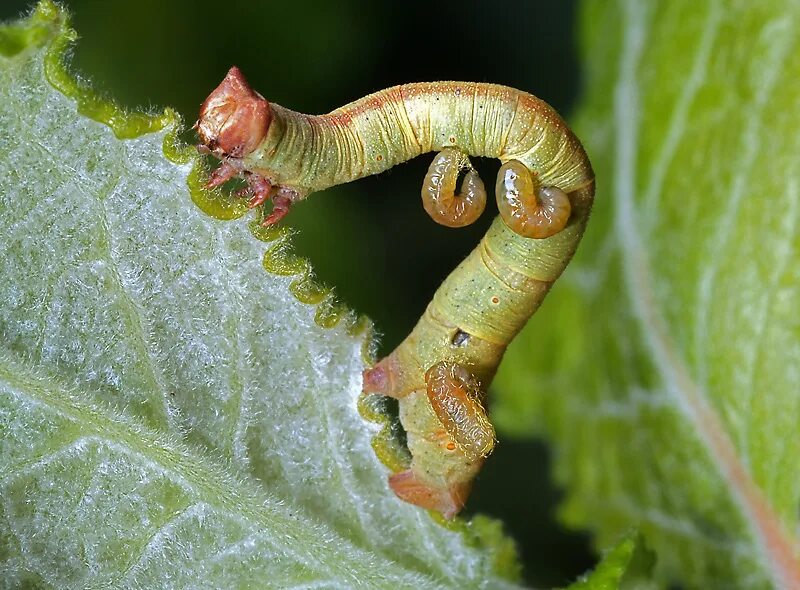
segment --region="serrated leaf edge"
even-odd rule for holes
[[[70,70],[67,56],[79,37],[71,25],[68,10],[52,0],[40,0],[30,15],[17,23],[0,23],[0,57],[9,57],[31,46],[45,46],[44,75],[48,82],[63,95],[74,101],[79,114],[108,126],[118,139],[131,139],[166,129],[162,147],[165,158],[176,164],[193,164],[186,181],[192,200],[204,212],[217,219],[230,220],[242,217],[248,210],[241,200],[219,189],[206,189],[205,185],[209,177],[209,167],[196,150],[178,139],[184,127],[180,115],[169,107],[159,114],[125,110],[110,98],[103,96],[87,82]],[[317,281],[309,260],[294,254],[291,242],[292,230],[284,227],[260,227],[264,214],[260,209],[248,226],[253,237],[271,245],[264,253],[262,265],[267,274],[298,277],[289,283],[288,290],[297,301],[315,307],[314,322],[322,328],[335,328],[343,319],[347,335],[361,338],[362,359],[367,366],[376,361],[377,343],[373,323],[368,317],[356,314],[339,301],[333,290]],[[502,522],[479,514],[470,521],[460,518],[447,522],[436,513],[429,512],[431,519],[442,527],[461,534],[466,545],[487,552],[492,559],[492,569],[495,574],[513,582],[520,580],[521,568],[514,540],[502,533]],[[393,419],[370,405],[359,403],[359,410],[363,418],[382,427],[373,438],[373,447],[379,460],[391,470],[398,470],[397,457],[403,455],[393,432]],[[13,28],[24,37],[24,44],[4,52],[2,28]],[[342,538],[340,543],[358,551],[362,551]],[[364,564],[370,562],[365,554]]]

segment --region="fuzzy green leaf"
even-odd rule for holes
[[[569,586],[566,590],[615,590],[619,589],[630,590],[649,590],[655,587],[651,582],[651,576],[654,556],[642,546],[641,540],[638,534],[632,533],[625,536],[604,555],[601,561],[593,571]]]
[[[800,497],[800,230],[800,58],[800,4],[786,0],[762,2],[591,2],[583,8],[587,92],[577,127],[595,166],[598,188],[594,215],[576,261],[509,352],[499,378],[495,417],[501,433],[542,434],[554,442],[557,478],[568,490],[562,513],[565,523],[597,531],[600,544],[636,525],[657,554],[661,580],[680,580],[693,588],[800,588],[800,570],[797,538]]]
[[[380,427],[363,419],[357,406],[368,336],[310,279],[307,262],[290,257],[286,233],[255,233],[271,245],[258,241],[245,223],[216,221],[192,203],[188,187],[199,184],[195,157],[171,141],[175,117],[125,113],[78,83],[63,69],[62,56],[74,36],[57,6],[44,1],[29,20],[0,28],[0,177],[0,233],[4,251],[0,274],[0,562],[1,588],[418,588],[511,587],[516,566],[511,542],[486,518],[445,528],[419,509],[399,501],[386,487],[387,470],[377,459],[371,443]],[[223,207],[214,196],[194,189],[194,199],[221,216],[236,217],[242,207]]]

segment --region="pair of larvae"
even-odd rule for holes
[[[569,198],[563,190],[552,186],[540,186],[537,179],[524,164],[516,160],[510,160],[502,165],[498,174],[496,186],[496,197],[500,215],[511,231],[528,238],[547,238],[564,228],[570,216],[571,208]],[[431,218],[438,223],[450,227],[462,227],[473,223],[484,211],[487,199],[486,190],[480,177],[471,164],[468,155],[456,148],[444,148],[433,160],[423,182],[422,193],[423,206]],[[456,193],[458,179],[465,170],[460,192]]]

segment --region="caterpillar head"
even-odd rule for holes
[[[262,142],[268,131],[272,116],[269,102],[251,88],[239,69],[233,66],[221,83],[206,99],[201,106],[198,120],[194,127],[198,133],[202,142],[201,151],[207,150],[221,159],[229,157],[240,158],[252,152]]]

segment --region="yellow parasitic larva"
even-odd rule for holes
[[[425,376],[428,397],[435,414],[457,447],[463,451],[468,460],[473,461],[481,457],[487,457],[494,448],[495,432],[482,405],[483,393],[478,382],[465,367],[451,361],[440,361],[428,369]]]
[[[525,165],[518,161],[512,159],[501,167],[497,177],[496,196],[500,215],[510,229],[525,237],[541,239],[557,233],[566,226],[571,212],[571,207],[568,196],[563,190],[552,186],[544,187],[540,185]]]
[[[462,227],[473,223],[485,209],[486,201],[486,191],[484,185],[477,172],[472,168],[466,155],[454,148],[444,148],[433,160],[423,181],[422,196],[423,207],[432,219],[438,223],[450,227]],[[468,169],[463,181],[461,193],[456,194],[456,187],[459,174],[462,169]]]

